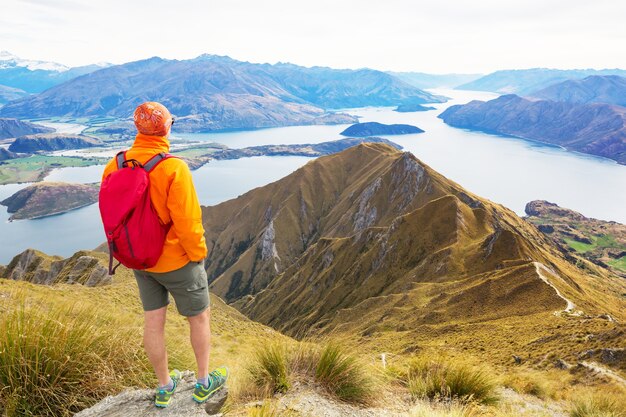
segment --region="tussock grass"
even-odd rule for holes
[[[247,393],[262,397],[289,390],[295,381],[314,381],[339,400],[350,403],[359,404],[367,404],[372,399],[375,379],[367,367],[355,356],[339,345],[330,342],[320,347],[315,345],[302,343],[287,345],[271,345],[261,346],[253,356],[248,369],[254,389],[248,389]]]
[[[285,345],[271,344],[263,348],[258,349],[254,355],[254,360],[248,369],[253,378],[255,385],[265,391],[273,393],[286,392],[291,386],[288,377],[288,364],[289,360],[287,347]]]
[[[570,417],[626,417],[626,401],[623,397],[619,397],[600,394],[593,395],[587,395],[573,401],[570,411]]]
[[[92,404],[104,396],[118,391],[126,385],[145,386],[151,377],[151,369],[145,355],[136,328],[125,328],[119,320],[112,316],[79,304],[50,306],[46,308],[38,304],[27,305],[24,294],[19,294],[23,301],[16,309],[3,315],[0,319],[0,402],[7,416],[67,416]]]
[[[338,398],[344,401],[354,403],[367,403],[373,393],[374,386],[374,382],[371,375],[367,373],[363,366],[356,357],[350,354],[343,348],[338,345],[332,344],[328,344],[323,349],[319,358],[315,372],[315,380]]]
[[[441,359],[432,360],[418,359],[409,363],[406,379],[407,386],[412,396],[416,398],[440,400],[456,400],[466,403],[474,401],[478,403],[489,405],[497,402],[498,398],[495,391],[496,387],[496,381],[487,370]]]
[[[565,372],[555,372],[539,371],[531,369],[519,369],[521,370],[508,372],[504,377],[502,382],[504,386],[512,389],[518,393],[532,395],[543,400],[552,399],[558,399],[563,393],[563,384],[571,377]]]

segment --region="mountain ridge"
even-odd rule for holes
[[[456,87],[456,89],[465,90],[473,90],[494,92],[504,94],[513,94],[526,95],[557,83],[572,79],[580,79],[590,75],[617,75],[626,76],[626,70],[618,69],[604,69],[600,70],[590,69],[565,70],[546,68],[530,68],[532,69],[508,70],[499,70],[470,82]]]
[[[580,275],[539,231],[509,210],[474,195],[427,167],[410,154],[400,152],[383,144],[363,144],[331,156],[319,158],[283,179],[216,206],[202,208],[209,254],[207,264],[211,290],[250,317],[293,336],[301,337],[303,328],[308,332],[357,331],[367,334],[379,325],[379,314],[394,310],[393,305],[413,305],[413,311],[400,309],[391,314],[394,328],[422,324],[436,325],[446,322],[481,322],[506,317],[561,312],[567,309],[566,297],[587,313],[600,310],[581,293]],[[610,302],[600,308],[616,313]],[[540,273],[535,261],[543,265]],[[540,274],[549,275],[548,283]]]

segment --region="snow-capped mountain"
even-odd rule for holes
[[[62,72],[68,71],[71,68],[58,63],[52,62],[42,61],[23,59],[7,51],[0,51],[0,68],[5,69],[19,67],[27,68],[32,71],[39,70]]]
[[[27,93],[38,93],[74,78],[113,65],[108,63],[101,63],[77,67],[68,67],[59,63],[33,60],[23,59],[7,51],[0,51],[0,86],[7,88],[12,88],[21,90]],[[4,101],[9,101],[5,96]]]

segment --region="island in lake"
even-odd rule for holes
[[[410,134],[423,133],[423,130],[415,126],[404,124],[394,124],[388,125],[376,122],[365,122],[355,124],[349,127],[340,133],[342,136],[363,137],[382,135],[397,135]]]
[[[237,159],[256,156],[294,156],[317,157],[339,152],[362,143],[383,143],[391,146],[399,150],[403,148],[399,145],[384,138],[374,137],[369,137],[365,138],[353,138],[343,139],[315,144],[274,145],[257,146],[238,149],[230,149],[220,150],[212,154],[211,158],[218,160],[231,159]]]
[[[98,201],[99,184],[75,184],[56,182],[42,182],[22,189],[6,199],[0,202],[0,204],[8,207],[8,212],[12,214],[9,220],[33,219],[62,213],[92,204]]]
[[[406,104],[400,105],[393,111],[405,113],[408,112],[420,112],[424,111],[435,110],[435,107],[429,106],[422,106],[424,105],[413,103],[415,104]]]

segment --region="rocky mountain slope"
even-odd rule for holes
[[[394,124],[388,125],[376,122],[366,122],[352,125],[344,130],[340,134],[345,136],[364,137],[382,135],[397,135],[408,134],[423,133],[423,130],[415,126],[404,124]]]
[[[555,244],[572,254],[583,257],[601,266],[611,269],[615,273],[626,277],[626,225],[611,221],[605,221],[586,217],[577,212],[543,200],[528,202],[525,209],[527,215],[526,219],[537,226],[539,230],[546,234]]]
[[[13,141],[9,147],[9,151],[23,153],[33,153],[41,151],[51,151],[71,149],[78,149],[103,145],[103,142],[96,138],[84,135],[65,134],[55,133],[47,133],[45,134],[39,134],[20,136]]]
[[[98,199],[99,186],[96,184],[81,184],[54,182],[42,182],[27,187],[18,191],[4,200],[0,201],[0,205],[7,206],[8,212],[12,214],[9,220],[33,219],[63,213],[78,208],[96,203]]]
[[[207,264],[212,291],[253,319],[293,335],[333,332],[348,332],[366,337],[385,331],[404,331],[453,323],[459,325],[539,315],[546,318],[556,311],[582,310],[587,314],[608,313],[622,317],[620,295],[625,283],[609,277],[602,296],[594,286],[595,278],[583,275],[535,228],[507,209],[476,196],[438,174],[411,155],[382,144],[364,144],[334,155],[319,158],[283,179],[216,206],[203,208],[203,214],[209,253]]]
[[[626,106],[626,77],[614,75],[608,76],[599,76],[590,76],[580,80],[570,80],[555,84],[541,90],[531,93],[530,96],[538,99],[581,104],[592,103],[602,103]]]
[[[2,85],[0,85],[0,107],[8,102],[24,97],[28,95],[28,93],[20,89],[15,88]]]
[[[593,75],[613,75],[626,76],[626,70],[616,69],[612,69],[596,70],[592,69],[574,70],[565,70],[541,68],[536,68],[532,69],[512,70],[501,70],[484,76],[468,83],[458,86],[457,89],[468,90],[488,91],[505,94],[515,93],[521,95],[525,95],[567,80],[580,79]]]
[[[10,118],[0,118],[0,139],[13,138],[26,135],[54,132],[54,129],[32,123]]]
[[[66,259],[56,256],[50,256],[33,249],[29,249],[16,256],[0,273],[0,277],[18,281],[25,281],[35,284],[51,285],[60,283],[73,284],[80,284],[90,287],[111,284],[111,278],[108,274],[108,270],[104,265],[108,260],[108,256],[100,253],[81,251]]]
[[[489,101],[473,101],[464,105],[451,106],[438,117],[451,126],[520,137],[554,144],[576,151],[606,157],[626,165],[626,108],[618,106],[597,103],[589,104],[578,104],[540,100],[534,101],[514,95],[505,95]]]
[[[0,109],[0,115],[39,117],[62,116],[100,116],[104,115],[127,118],[138,104],[146,97],[162,102],[178,117],[177,128],[196,131],[234,128],[253,128],[293,124],[348,123],[355,121],[347,116],[328,113],[323,109],[376,105],[396,105],[406,103],[438,102],[444,99],[413,87],[385,73],[372,70],[337,70],[319,67],[307,68],[289,64],[253,64],[215,56],[201,56],[195,59],[179,61],[156,58],[110,67],[72,80],[36,96],[9,103]]]

